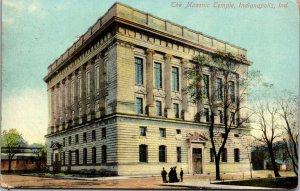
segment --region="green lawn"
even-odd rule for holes
[[[296,188],[298,184],[298,177],[284,177],[280,178],[268,178],[256,179],[239,181],[235,181],[216,183],[217,184],[233,185],[250,186],[266,187],[273,188],[285,188],[289,189]]]

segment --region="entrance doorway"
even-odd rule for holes
[[[202,148],[194,148],[192,149],[192,153],[193,169],[193,173],[196,174],[201,174],[203,173],[202,164]]]

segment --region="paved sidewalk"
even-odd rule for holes
[[[229,185],[215,184],[211,184],[208,182],[181,182],[177,183],[164,183],[160,185],[166,186],[170,186],[185,187],[200,189],[204,189],[223,190],[235,190],[233,189],[242,190],[259,190],[257,189],[266,190],[283,190],[285,189],[275,188],[258,187],[250,186],[245,186]]]

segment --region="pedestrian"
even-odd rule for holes
[[[162,179],[164,184],[165,183],[167,182],[167,173],[164,168],[163,166],[163,169],[161,173]]]
[[[176,168],[178,167],[174,167],[174,182],[179,182],[179,179],[178,178]]]
[[[181,167],[180,176],[181,182],[183,182],[183,174],[184,174],[182,169]]]
[[[169,183],[172,183],[173,181],[173,168],[170,168],[169,174],[168,175],[169,179]]]

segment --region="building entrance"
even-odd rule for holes
[[[192,149],[192,153],[193,169],[193,173],[196,174],[201,174],[203,173],[202,164],[202,148],[194,148]]]

